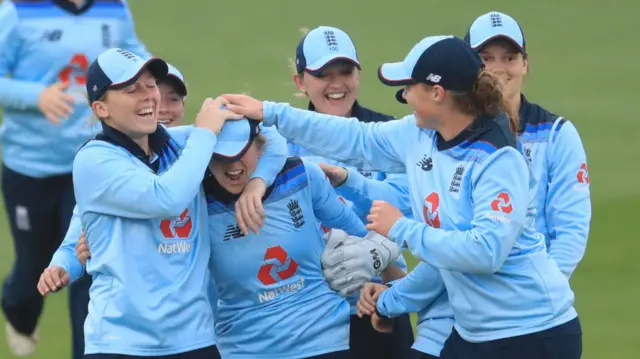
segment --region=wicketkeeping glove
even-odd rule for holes
[[[337,232],[328,235],[325,249],[321,257],[323,269],[323,274],[332,289],[337,291],[343,296],[348,296],[360,290],[365,283],[370,281],[374,276],[378,275],[392,262],[400,256],[401,250],[394,242],[375,232],[370,232],[363,238],[351,236]]]

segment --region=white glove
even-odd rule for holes
[[[394,242],[375,232],[370,232],[363,238],[352,236],[347,236],[338,232],[333,234],[329,233],[325,249],[321,257],[323,269],[323,274],[332,289],[337,291],[343,296],[348,296],[360,290],[364,284],[380,273],[392,262],[400,256],[401,250]]]

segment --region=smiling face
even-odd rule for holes
[[[104,101],[96,101],[92,103],[92,107],[96,115],[104,121],[108,125],[120,131],[134,139],[139,138],[152,133],[156,131],[158,124],[158,113],[161,100],[159,90],[156,84],[156,80],[149,70],[145,70],[135,83],[121,89],[112,89],[108,90]]]
[[[442,124],[440,120],[442,116],[442,110],[445,94],[445,90],[439,85],[432,86],[420,83],[404,86],[403,97],[407,103],[413,110],[418,126],[422,128],[436,129]]]
[[[513,98],[520,95],[525,77],[528,71],[528,59],[510,40],[503,38],[499,38],[489,42],[480,49],[479,53],[485,65],[486,70],[496,75],[501,82],[505,98]]]
[[[294,81],[301,92],[305,93],[318,112],[331,115],[342,116],[349,114],[358,96],[359,78],[359,71],[354,63],[344,60],[338,60],[328,66],[318,77],[307,73],[298,74],[294,75]]]
[[[185,109],[184,99],[183,96],[178,93],[176,87],[171,82],[163,81],[158,83],[158,87],[161,95],[161,100],[158,117],[158,122],[168,127],[173,127],[181,124]]]
[[[244,155],[239,160],[231,162],[222,161],[214,159],[210,162],[209,168],[217,181],[224,189],[233,194],[238,194],[242,193],[251,176],[255,171],[266,140],[262,135],[258,135]]]

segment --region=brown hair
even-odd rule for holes
[[[454,96],[451,96],[456,107],[465,113],[477,115],[487,115],[493,117],[497,117],[503,111],[509,118],[509,123],[511,131],[516,134],[518,129],[518,114],[511,109],[503,95],[499,80],[492,74],[483,70],[478,75],[473,90],[469,92],[452,92]]]

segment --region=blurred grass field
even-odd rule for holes
[[[288,60],[292,58],[301,35],[299,28],[332,25],[345,29],[356,42],[363,67],[360,102],[377,110],[401,116],[409,110],[394,101],[392,90],[380,85],[374,73],[381,62],[400,60],[415,42],[428,35],[451,34],[462,36],[475,17],[492,9],[512,14],[524,27],[531,63],[531,72],[525,89],[528,98],[573,121],[581,134],[588,154],[593,201],[593,220],[587,255],[572,279],[584,331],[584,359],[630,359],[640,357],[639,324],[640,287],[635,259],[640,245],[631,225],[640,213],[640,188],[636,181],[640,171],[637,161],[640,150],[634,141],[640,134],[638,90],[632,79],[640,79],[639,48],[634,22],[640,9],[640,4],[634,0],[535,0],[434,1],[420,0],[326,0],[320,3],[296,0],[245,1],[163,0],[130,0],[139,35],[153,53],[168,60],[186,74],[189,91],[187,122],[191,121],[204,97],[229,92],[248,92],[259,98],[290,102],[303,106],[304,102],[292,96],[294,92]],[[33,359],[70,359],[70,336],[65,293],[49,298],[40,325],[41,343]],[[0,214],[0,277],[9,273],[13,254],[10,235],[3,210]],[[12,358],[4,339],[0,337],[0,359]]]

